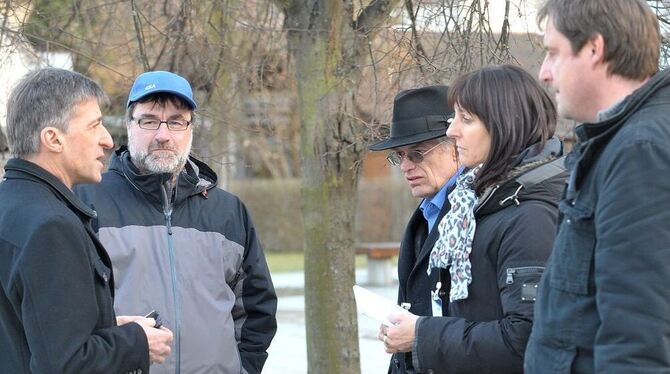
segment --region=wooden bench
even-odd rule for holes
[[[400,243],[396,242],[379,242],[377,243],[357,243],[355,248],[356,254],[363,254],[367,255],[367,271],[368,275],[367,284],[375,286],[385,286],[394,283],[394,275],[396,271],[393,260],[399,253]]]

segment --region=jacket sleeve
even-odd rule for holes
[[[668,204],[670,197],[670,149],[666,143],[662,145],[639,140],[617,150],[616,156],[608,164],[599,193],[594,219],[597,240],[595,244],[594,270],[597,309],[600,317],[600,324],[594,341],[594,368],[596,372],[621,373],[654,373],[667,370],[670,365],[670,354],[668,350],[670,335],[669,311],[670,307],[670,270],[670,211]]]
[[[517,209],[516,213],[499,232],[499,238],[492,238],[494,246],[499,239],[497,267],[498,288],[503,319],[489,321],[471,321],[464,318],[452,317],[423,317],[418,320],[415,328],[414,359],[414,366],[420,373],[432,368],[433,372],[457,373],[518,373],[523,371],[523,356],[532,325],[534,303],[522,301],[521,290],[523,282],[517,281],[511,284],[506,283],[506,269],[527,266],[544,266],[551,250],[556,232],[557,209],[544,203],[532,201],[524,204],[506,209]],[[488,261],[488,259],[472,258],[471,261]],[[539,281],[539,274],[534,276]]]
[[[236,337],[243,367],[246,373],[260,373],[267,358],[267,350],[276,332],[277,325],[276,320],[277,298],[261,245],[258,240],[254,226],[245,207],[241,205],[242,214],[245,224],[247,242],[245,248],[244,258],[242,263],[240,277],[235,286],[236,301],[232,312],[235,323]]]
[[[87,250],[92,245],[84,228],[77,223],[68,222],[66,218],[43,221],[35,230],[23,249],[17,262],[19,271],[16,281],[16,286],[22,296],[20,313],[31,354],[31,372],[85,373],[104,372],[123,373],[140,369],[145,373],[149,370],[148,340],[139,324],[132,323],[122,326],[115,326],[110,294],[108,304],[110,310],[100,311],[102,306],[96,295],[95,287],[107,287],[97,278]],[[95,328],[105,323],[100,318],[106,311],[110,328]]]

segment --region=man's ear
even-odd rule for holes
[[[63,145],[62,134],[63,134],[61,130],[57,128],[48,126],[41,130],[40,135],[40,139],[41,147],[45,150],[55,153],[59,153],[63,151]]]
[[[586,50],[585,52],[589,54],[590,59],[593,65],[604,64],[605,58],[605,44],[604,39],[602,35],[597,33],[587,41],[584,47]]]

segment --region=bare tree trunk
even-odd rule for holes
[[[353,15],[354,6],[352,1],[327,0],[276,1],[284,9],[289,51],[294,62],[301,127],[301,143],[303,210],[305,237],[305,290],[308,369],[310,373],[360,373],[360,366],[356,310],[352,289],[354,282],[354,250],[356,194],[359,174],[358,166],[363,154],[361,138],[366,128],[356,121],[355,94],[360,78],[359,66],[368,47],[368,37],[377,31],[399,0],[381,0],[373,2],[361,11],[355,21]]]
[[[243,119],[238,118],[237,95],[246,96],[245,81],[258,79],[255,66],[261,57],[280,55],[287,37],[294,78],[288,85],[297,92],[296,134],[291,139],[300,137],[305,243],[306,285],[305,289],[308,368],[311,373],[360,373],[357,322],[351,286],[354,282],[354,228],[358,171],[366,129],[362,122],[381,123],[376,109],[362,121],[357,108],[370,97],[355,101],[355,91],[363,88],[360,69],[372,69],[375,89],[386,90],[398,86],[404,88],[419,84],[443,82],[459,73],[492,61],[501,61],[507,46],[509,29],[507,22],[498,41],[492,37],[485,6],[480,6],[482,0],[443,0],[439,1],[399,0],[269,0],[283,11],[285,34],[277,32],[276,9],[264,1],[208,0],[107,2],[102,0],[76,0],[76,11],[47,14],[38,19],[45,25],[34,39],[71,50],[84,62],[100,67],[94,73],[107,72],[107,89],[117,97],[117,105],[124,106],[127,87],[118,83],[120,76],[128,82],[141,69],[175,69],[188,78],[203,98],[200,112],[214,124],[205,136],[211,141],[208,154],[220,165],[232,142],[225,139],[238,131],[249,131]],[[389,22],[391,10],[404,4],[411,21],[410,35],[406,39],[396,20]],[[430,19],[445,27],[441,34],[428,27]],[[266,134],[260,132],[251,141],[262,146]],[[39,0],[47,11],[54,2]],[[369,95],[377,105],[377,92],[364,92]],[[505,14],[510,15],[510,1],[506,0]],[[0,0],[0,4],[21,2]],[[383,38],[375,38],[384,28]]]
[[[303,211],[305,234],[305,290],[308,367],[310,373],[360,373],[356,311],[351,288],[354,282],[354,254],[353,249],[355,200],[358,172],[353,166],[361,156],[360,145],[356,145],[354,124],[352,118],[354,86],[350,75],[338,70],[343,57],[341,53],[343,12],[341,5],[331,1],[326,11],[326,1],[309,1],[312,9],[303,9],[297,14],[287,14],[287,23],[292,29],[288,34],[290,52],[294,60],[297,79],[301,129],[301,153],[303,176]]]

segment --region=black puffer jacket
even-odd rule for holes
[[[468,286],[469,295],[467,299],[449,303],[450,282],[447,271],[440,272],[442,288],[443,317],[419,317],[411,364],[417,372],[444,373],[521,373],[525,348],[532,324],[535,291],[554,241],[558,212],[557,206],[567,175],[558,156],[562,155],[562,144],[556,139],[551,139],[539,153],[530,149],[521,156],[519,165],[508,180],[484,192],[475,211],[477,225],[470,257],[472,268],[472,283]]]

